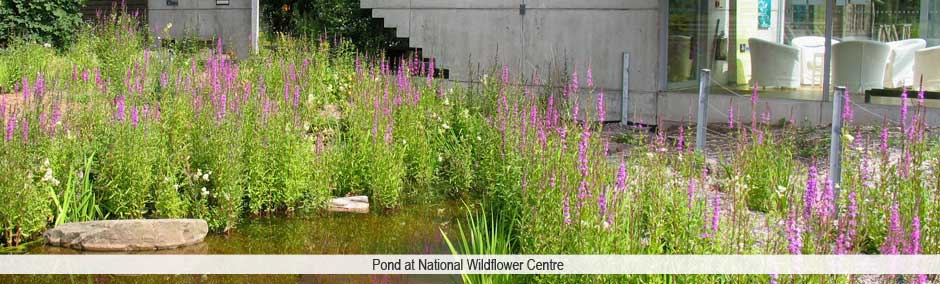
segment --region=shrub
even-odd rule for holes
[[[80,9],[84,4],[85,0],[6,0],[0,3],[0,46],[6,46],[19,37],[31,42],[37,42],[43,44],[48,43],[59,47],[63,47],[69,44],[82,24]]]

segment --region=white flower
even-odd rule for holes
[[[402,142],[403,145],[407,145],[407,140],[403,139]]]
[[[43,46],[47,48],[51,48],[51,44],[49,43],[44,43]]]
[[[209,191],[204,187],[202,187],[200,191],[201,191],[201,195],[204,196],[205,196],[209,195]]]
[[[443,123],[442,126],[442,128],[447,129],[448,129],[449,131],[450,127],[447,123]]]
[[[203,180],[205,181],[209,181],[209,174],[203,174],[202,177]]]
[[[180,188],[179,184],[174,184],[173,187],[175,190],[179,190],[179,186]]]
[[[482,139],[479,135],[477,136],[476,137],[477,141],[482,141]]]
[[[443,162],[443,158],[440,154],[438,157],[438,162]]]
[[[448,106],[450,105],[449,98],[445,97],[443,104],[443,105]]]

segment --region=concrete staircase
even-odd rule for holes
[[[446,68],[446,65],[442,65],[441,54],[434,53],[432,49],[428,49],[423,40],[424,38],[421,33],[414,33],[412,26],[412,12],[410,0],[360,0],[360,8],[371,10],[371,14],[373,18],[381,20],[385,28],[394,30],[396,37],[406,40],[410,51],[420,57],[424,61],[428,63],[433,57],[437,71],[436,74],[446,77],[449,72]]]

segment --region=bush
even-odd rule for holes
[[[0,46],[5,46],[11,43],[15,38],[20,37],[27,41],[36,42],[43,44],[48,43],[60,47],[68,45],[82,24],[80,9],[84,4],[85,0],[5,0],[0,3]]]

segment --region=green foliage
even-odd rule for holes
[[[773,137],[768,137],[761,143],[755,141],[746,147],[737,159],[739,172],[733,173],[741,177],[747,189],[746,193],[747,207],[752,210],[766,213],[772,209],[781,210],[786,210],[789,204],[783,194],[791,184],[791,176],[795,169],[794,157],[790,151],[791,147],[785,145],[787,141],[775,142]]]
[[[463,223],[458,223],[458,236],[453,242],[442,229],[441,233],[452,254],[457,255],[504,255],[512,253],[512,237],[509,230],[503,227],[498,215],[481,208],[479,212],[475,212],[469,205],[465,205],[466,211],[466,228]],[[513,275],[483,275],[461,274],[462,283],[473,284],[488,284],[515,283]]]
[[[61,194],[56,192],[53,188],[49,188],[55,211],[55,218],[54,225],[72,222],[79,222],[97,220],[105,217],[98,204],[90,177],[95,154],[91,154],[82,161],[81,167],[77,172],[70,170],[67,174],[67,179],[64,185],[64,189]]]
[[[67,46],[71,41],[82,24],[80,9],[84,4],[85,0],[5,0],[0,3],[0,46],[7,46],[17,38],[21,38],[29,42],[46,43],[61,47]]]

